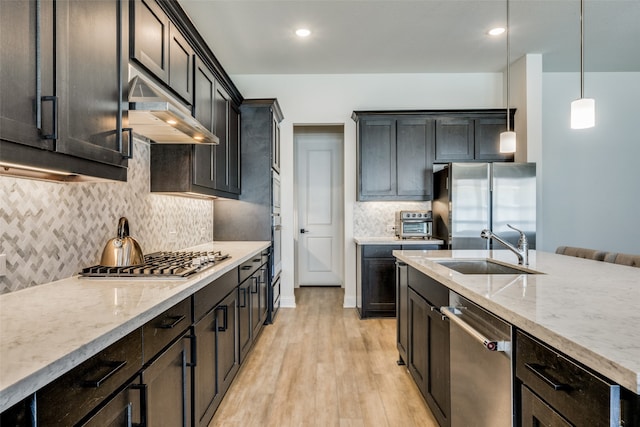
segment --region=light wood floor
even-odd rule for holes
[[[296,309],[281,308],[274,324],[265,326],[209,426],[323,426],[438,426],[405,367],[397,365],[395,319],[374,319],[360,320],[355,309],[343,309],[343,290],[339,288],[296,288]]]

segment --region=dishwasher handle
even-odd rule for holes
[[[444,306],[440,308],[441,314],[453,322],[485,347],[488,351],[509,352],[511,349],[511,345],[510,341],[502,341],[492,340],[486,337],[455,314],[457,308]]]

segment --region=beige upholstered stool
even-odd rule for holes
[[[640,267],[640,255],[625,254],[619,253],[610,252],[605,255],[604,260],[606,262],[614,263],[624,265],[636,267]]]
[[[557,254],[561,254],[571,256],[599,261],[603,261],[607,252],[596,250],[583,248],[564,246],[559,246],[556,251]]]

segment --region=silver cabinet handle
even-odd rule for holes
[[[511,345],[510,341],[502,341],[492,340],[486,337],[455,314],[455,307],[448,307],[444,306],[440,308],[441,314],[449,319],[483,345],[488,351],[498,351],[502,352],[506,351],[510,351]]]

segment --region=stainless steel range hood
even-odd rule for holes
[[[135,75],[129,83],[129,125],[135,132],[148,138],[157,143],[188,144],[219,144],[219,139],[195,119],[187,108],[152,84],[140,75]]]

